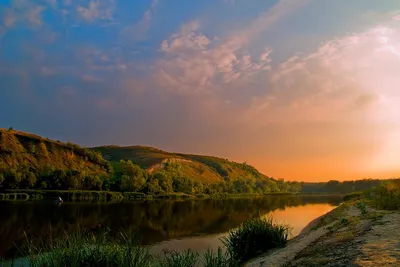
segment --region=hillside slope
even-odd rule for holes
[[[268,180],[272,179],[258,172],[255,168],[244,163],[238,163],[216,157],[184,154],[172,153],[150,147],[142,146],[131,146],[127,147],[113,146],[104,146],[92,148],[96,151],[100,152],[107,161],[117,162],[121,160],[129,160],[138,165],[142,168],[146,169],[151,173],[158,170],[168,170],[169,166],[174,165],[180,168],[184,176],[203,183],[212,183],[230,180],[243,179],[259,179]]]
[[[108,162],[102,158],[99,154],[87,149],[82,148],[77,145],[63,143],[54,141],[31,134],[12,130],[0,129],[0,185],[3,179],[8,182],[7,188],[21,188],[22,183],[24,187],[34,187],[39,180],[38,178],[44,178],[39,182],[46,183],[54,183],[54,187],[48,184],[47,188],[56,187],[55,183],[60,183],[64,181],[55,181],[58,175],[61,179],[65,177],[67,172],[72,173],[78,178],[107,176],[110,169]],[[51,181],[46,180],[45,177],[51,178]]]

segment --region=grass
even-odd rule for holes
[[[195,266],[198,264],[199,258],[199,254],[190,250],[188,250],[181,252],[174,251],[170,251],[166,250],[168,251],[164,251],[164,259],[159,262],[157,266],[162,267],[179,267],[186,266],[190,267]]]
[[[356,207],[357,205],[357,207],[360,211],[362,215],[368,214],[367,213],[367,208],[364,202],[357,202]]]
[[[23,257],[27,259],[27,266],[34,267],[83,267],[100,266],[107,267],[112,266],[141,267],[192,267],[200,265],[206,267],[232,267],[241,266],[248,260],[274,248],[283,247],[288,240],[289,230],[287,226],[275,224],[271,219],[254,219],[244,223],[238,228],[231,231],[227,237],[222,239],[225,249],[220,248],[216,251],[209,249],[202,255],[187,249],[181,252],[166,250],[163,256],[155,256],[150,253],[150,247],[140,245],[138,232],[120,233],[114,237],[109,231],[100,234],[86,233],[79,230],[73,233],[66,233],[56,240],[50,236],[45,242],[34,246],[35,242],[26,238],[27,244],[24,249],[19,249]]]
[[[354,192],[352,193],[346,194],[343,198],[344,201],[354,200],[358,200],[362,198],[364,194],[364,192]]]
[[[245,262],[266,252],[271,249],[285,246],[289,238],[290,230],[288,226],[274,223],[272,219],[265,219],[257,218],[244,222],[240,227],[229,232],[228,236],[222,239],[223,243],[234,260],[240,262]]]
[[[128,235],[121,232],[120,239],[121,243],[114,243],[109,240],[107,234],[103,234],[98,237],[77,232],[73,234],[68,234],[64,238],[56,240],[49,240],[46,244],[42,244],[40,247],[29,247],[27,255],[30,267],[62,267],[67,266],[76,267],[99,266],[113,266],[142,267],[151,266],[153,258],[150,253],[148,247],[140,246],[137,240],[137,235]]]

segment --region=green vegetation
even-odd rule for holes
[[[345,181],[347,182],[330,181],[326,183],[312,183],[286,182],[282,179],[276,179],[263,175],[254,168],[246,163],[238,163],[216,157],[170,153],[154,148],[139,146],[126,147],[106,146],[89,149],[70,143],[63,143],[34,135],[13,130],[0,129],[0,193],[25,193],[32,197],[35,193],[25,190],[37,190],[45,193],[44,197],[52,195],[49,191],[61,193],[71,200],[113,199],[183,198],[196,195],[200,197],[204,196],[227,197],[234,195],[245,195],[250,196],[283,193],[296,193],[345,194],[353,192],[366,190],[372,187],[381,185],[379,180]],[[16,198],[2,195],[2,199],[11,200]],[[103,191],[120,192],[124,194],[114,193],[104,194]],[[74,193],[69,194],[66,190]]]
[[[181,252],[174,251],[170,251],[166,250],[168,251],[164,251],[164,260],[161,260],[157,266],[162,267],[174,267],[189,266],[187,267],[195,266],[198,262],[199,254],[191,251],[192,250],[188,250]]]
[[[112,171],[111,165],[98,153],[69,143],[65,144],[59,142],[53,141],[29,134],[12,130],[0,130],[0,189],[45,189],[49,190],[70,189],[95,190],[102,189],[102,182],[109,176]]]
[[[231,267],[240,266],[249,259],[273,248],[284,246],[287,242],[289,231],[286,226],[274,224],[272,220],[254,219],[241,225],[238,229],[231,231],[228,237],[223,240],[226,252],[220,247],[216,252],[209,249],[201,256],[197,253],[190,250],[180,252],[165,250],[163,256],[155,256],[150,253],[150,247],[140,245],[137,230],[129,234],[123,233],[114,236],[107,232],[97,235],[79,230],[74,233],[67,233],[58,239],[52,239],[51,237],[38,245],[27,237],[26,238],[28,244],[27,249],[23,250],[23,254],[31,267],[48,267],[52,266],[59,267],[70,266],[75,267],[106,266],[140,266],[175,267],[196,266],[200,263],[206,267]]]
[[[120,238],[118,243],[111,242],[106,233],[98,237],[78,232],[74,234],[67,234],[64,239],[50,240],[39,247],[29,247],[27,254],[29,261],[29,266],[36,267],[60,267],[69,266],[73,267],[102,266],[122,266],[141,267],[152,266],[152,258],[148,247],[140,246],[137,240],[137,235],[131,235],[121,234]]]
[[[364,180],[348,181],[339,182],[341,181],[332,180],[328,182],[310,183],[301,183],[301,187],[300,194],[314,194],[318,193],[323,194],[348,194],[347,198],[348,197],[355,197],[355,198],[361,194],[360,192],[363,192],[372,188],[380,186],[382,182],[382,180],[378,179],[362,179]],[[387,180],[383,180],[383,181],[387,182],[391,181],[395,181],[397,179],[391,179]]]
[[[243,262],[260,255],[273,248],[282,247],[287,243],[290,232],[289,226],[274,223],[271,219],[263,219],[257,218],[245,222],[238,228],[230,231],[228,236],[222,240],[224,244],[234,260],[239,262]]]
[[[188,197],[192,195],[203,196],[209,195],[228,196],[234,194],[248,195],[252,194],[295,193],[300,190],[299,183],[287,183],[282,180],[275,180],[260,173],[254,168],[245,163],[235,163],[221,158],[191,155],[175,154],[148,147],[102,147],[91,149],[83,148],[71,143],[63,143],[34,135],[13,130],[0,130],[0,191],[9,191],[6,193],[26,193],[30,196],[34,194],[31,190],[41,191],[34,193],[48,198],[60,193],[69,200],[112,199],[121,199],[121,194],[111,193],[106,194],[99,191],[122,192],[125,199],[172,198]],[[2,199],[14,199],[6,196]]]
[[[388,210],[393,210],[400,209],[400,180],[395,180],[393,181],[389,181],[384,183],[380,186],[373,190],[371,190],[367,193],[367,197],[373,201],[373,202],[378,208]]]

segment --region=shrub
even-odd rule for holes
[[[265,219],[257,218],[245,222],[236,229],[230,231],[227,237],[222,239],[223,244],[225,245],[233,260],[240,262],[244,262],[261,254],[271,249],[285,246],[289,238],[290,230],[288,226],[274,223],[272,219]]]
[[[383,184],[379,187],[374,190],[370,193],[369,192],[369,196],[377,206],[379,208],[389,210],[393,210],[400,209],[400,180],[397,180],[389,182]]]

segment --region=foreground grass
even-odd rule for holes
[[[121,233],[116,236],[106,233],[96,235],[82,232],[68,233],[57,239],[50,238],[38,246],[34,246],[32,241],[27,238],[28,244],[25,249],[19,249],[28,262],[26,266],[35,267],[85,267],[98,266],[109,267],[113,266],[140,267],[187,267],[199,266],[212,267],[230,267],[241,266],[248,260],[268,251],[273,248],[282,247],[286,244],[289,234],[289,230],[287,226],[276,224],[270,219],[254,219],[244,223],[236,229],[231,231],[227,237],[221,240],[226,248],[220,248],[216,251],[209,249],[202,255],[190,250],[180,252],[174,251],[164,251],[163,256],[155,256],[150,253],[150,247],[140,245],[138,233]]]
[[[289,239],[290,230],[288,226],[274,223],[272,219],[262,219],[259,218],[247,221],[240,226],[240,227],[229,232],[229,235],[222,240],[224,244],[234,260],[238,262],[245,262],[264,253],[269,250],[275,248],[284,247]]]

